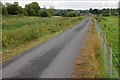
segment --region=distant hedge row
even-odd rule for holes
[[[18,2],[14,2],[13,4],[9,3],[6,3],[4,6],[1,2],[2,8],[2,14],[5,15],[9,15],[7,14],[12,15],[18,15],[33,16],[39,16],[44,17],[57,16],[72,17],[80,16],[83,15],[87,15],[91,13],[92,14],[98,14],[96,15],[102,14],[104,16],[108,16],[112,15],[116,16],[119,15],[119,8],[115,9],[108,9],[110,8],[105,9],[105,8],[101,10],[99,9],[94,9],[90,8],[89,10],[80,10],[64,9],[54,9],[54,7],[50,6],[49,10],[48,8],[47,10],[44,6],[44,8],[40,8],[39,4],[37,2],[33,2],[29,4],[27,4],[26,3],[25,8],[23,8],[20,6],[19,6]]]
[[[50,7],[49,9],[43,8],[45,9],[41,9],[38,3],[37,2],[33,2],[29,4],[27,4],[26,3],[25,8],[23,8],[20,6],[19,6],[18,2],[14,2],[13,4],[9,3],[6,3],[4,6],[1,2],[2,6],[2,14],[5,15],[9,15],[7,14],[12,15],[19,15],[32,16],[40,16],[45,17],[53,15],[54,8]]]

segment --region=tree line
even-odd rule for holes
[[[64,9],[54,9],[54,7],[50,6],[50,7],[48,10],[46,7],[42,8],[40,8],[39,4],[37,2],[33,2],[25,5],[25,8],[23,8],[20,6],[19,6],[18,2],[14,2],[13,4],[11,3],[7,3],[3,5],[4,4],[0,3],[2,7],[2,15],[18,15],[33,16],[38,16],[45,17],[58,16],[69,17],[73,17],[87,15],[91,14],[100,15],[100,14],[104,16],[111,16],[111,15],[115,16],[119,15],[119,8],[115,9],[108,9],[110,8],[104,9],[106,8],[99,10],[101,9],[94,9],[90,8],[89,10],[80,10]]]

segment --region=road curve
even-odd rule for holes
[[[88,30],[89,23],[91,19],[88,17],[82,22],[76,26],[62,33],[48,41],[43,44],[42,44],[30,51],[25,53],[20,56],[18,56],[15,58],[7,62],[2,65],[2,77],[5,78],[70,78],[72,73],[73,65],[77,56],[77,54],[79,54],[80,47],[81,47],[84,40],[84,38]]]

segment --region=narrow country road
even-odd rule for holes
[[[18,56],[15,58],[2,65],[2,77],[5,78],[70,78],[72,73],[73,65],[77,56],[78,55],[86,34],[87,33],[90,20],[91,20],[90,17],[88,17],[82,22],[78,25],[62,33],[48,41],[43,44],[42,44],[30,51],[21,55],[22,56]]]

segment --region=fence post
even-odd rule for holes
[[[109,75],[111,79],[112,77],[112,46],[110,42],[109,47]]]
[[[105,43],[105,51],[106,49],[106,32],[104,37]]]

